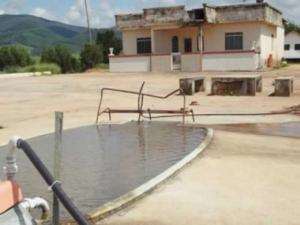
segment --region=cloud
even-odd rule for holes
[[[86,18],[84,5],[84,1],[82,0],[74,0],[74,2],[70,7],[68,10],[64,19],[65,22],[71,24],[81,26],[86,26]]]
[[[143,8],[179,5],[186,5],[187,9],[201,7],[203,2],[216,5],[230,4],[234,4],[238,2],[242,2],[242,0],[87,0],[88,2],[91,26],[96,28],[105,27],[110,27],[115,25],[114,15],[124,13],[141,12]],[[84,0],[71,0],[71,3],[64,13],[58,14],[59,12],[51,11],[44,5],[35,3],[36,7],[30,9],[30,3],[35,2],[32,0],[6,0],[3,4],[3,0],[0,0],[1,4],[0,14],[13,14],[24,13],[24,5],[28,9],[29,7],[29,13],[33,15],[53,20],[59,20],[66,23],[75,25],[86,26],[86,18],[84,4]],[[299,0],[264,0],[274,6],[283,12],[285,17],[299,24],[300,24],[300,5]],[[245,3],[255,2],[255,0],[250,0]]]
[[[38,17],[42,17],[48,19],[53,20],[57,19],[54,15],[47,10],[43,8],[39,7],[38,7],[34,9],[33,10],[30,14]]]
[[[3,6],[2,12],[8,14],[16,14],[20,13],[20,12],[26,3],[26,0],[10,0],[6,2]]]
[[[267,2],[274,6],[283,12],[284,16],[288,19],[300,24],[300,4],[299,0],[283,0],[285,1],[279,0],[269,0]]]

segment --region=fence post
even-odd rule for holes
[[[54,161],[54,176],[55,180],[59,180],[60,178],[61,157],[62,149],[62,141],[63,121],[63,112],[55,112],[55,132]],[[53,225],[59,225],[60,218],[59,211],[59,202],[57,197],[53,193],[53,216],[52,221],[53,219]]]

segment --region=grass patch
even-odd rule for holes
[[[102,64],[97,64],[95,67],[95,69],[109,69],[109,64],[100,63]]]
[[[278,65],[273,68],[275,69],[279,69],[284,68],[289,66],[289,63],[286,61],[281,61],[279,65],[278,63]]]
[[[42,72],[51,71],[52,74],[60,74],[61,72],[61,70],[59,66],[55,64],[41,63],[40,64],[36,64],[24,67],[11,67],[5,68],[4,73],[19,73],[36,72]]]

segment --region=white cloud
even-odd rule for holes
[[[0,10],[0,15],[5,14],[5,11],[1,9]]]
[[[85,15],[84,4],[83,0],[74,0],[74,1],[73,5],[71,5],[66,14],[66,17],[64,18],[65,22],[70,24],[82,26],[85,25],[86,19]]]
[[[35,8],[31,13],[31,15],[33,15],[38,17],[42,17],[47,19],[54,20],[56,19],[54,15],[47,10],[43,8],[39,7]]]
[[[122,13],[139,12],[144,8],[177,5],[186,5],[187,8],[192,8],[201,7],[203,2],[216,5],[229,4],[233,4],[238,2],[242,2],[242,0],[126,0],[127,4],[117,4],[121,1],[113,0],[88,0],[88,2],[91,26],[96,28],[105,27],[110,27],[115,25],[114,15]],[[84,4],[84,0],[73,0],[72,6],[70,5],[65,15],[59,16],[60,20],[67,23],[75,25],[86,26],[86,18]],[[283,11],[286,17],[300,24],[300,0],[264,0],[267,2]],[[0,11],[0,13],[17,12],[22,9],[22,4],[29,0],[9,0]],[[38,7],[32,10],[31,14],[51,19],[56,19],[59,17],[48,12],[46,8]],[[247,3],[255,2],[255,0],[247,1]]]
[[[26,4],[26,0],[10,0],[6,2],[3,6],[2,11],[7,14],[16,14],[20,13],[20,12],[25,4]]]

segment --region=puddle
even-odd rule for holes
[[[290,122],[286,123],[273,123],[265,124],[267,123],[249,124],[239,124],[217,125],[212,125],[206,126],[214,129],[227,131],[236,132],[255,134],[262,135],[279,136],[296,138],[300,138],[300,122]]]
[[[89,212],[98,207],[132,190],[161,173],[173,165],[195,149],[204,139],[206,135],[206,130],[199,127],[185,126],[180,126],[176,123],[157,122],[145,123],[138,125],[134,122],[121,125],[103,125],[98,130],[96,126],[90,126],[64,131],[63,136],[63,143],[61,177],[62,185],[78,207],[85,213]],[[29,161],[23,153],[19,152],[17,161],[19,168],[17,179],[21,185],[26,197],[30,197],[41,196],[51,201],[51,194],[47,191],[47,187]],[[45,163],[48,168],[53,168],[53,157],[54,135],[52,134],[38,137],[28,140],[37,153]],[[6,153],[3,146],[0,150],[0,165],[4,165]],[[62,211],[63,216],[66,217],[66,212]]]

